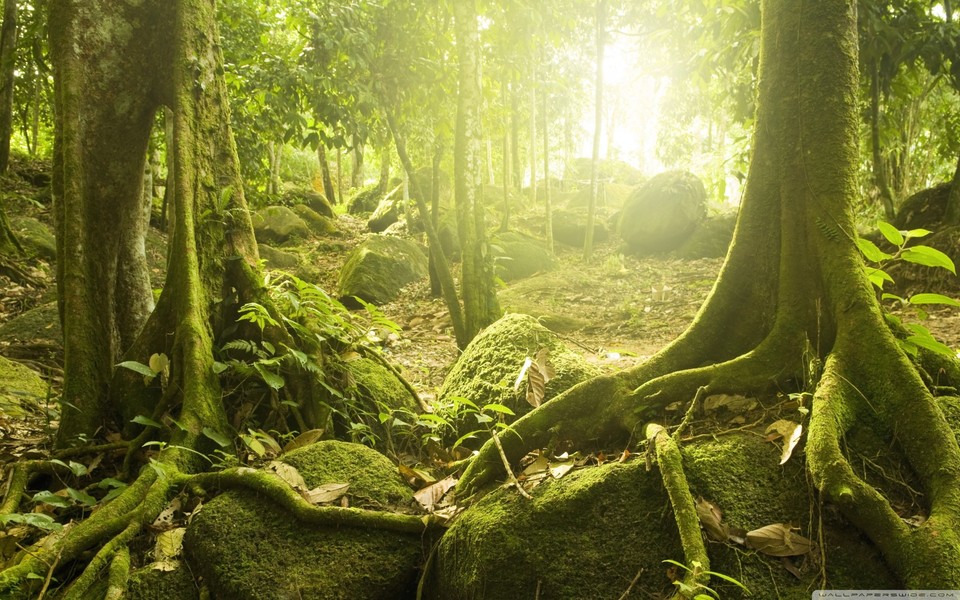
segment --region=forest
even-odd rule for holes
[[[4,0],[0,33],[0,599],[421,599],[794,599],[843,597],[839,590],[934,591],[960,597],[960,85],[960,10],[952,0],[423,0]]]

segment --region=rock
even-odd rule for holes
[[[701,222],[694,231],[674,252],[677,257],[685,259],[710,258],[719,258],[725,256],[732,240],[733,234],[737,219],[736,212],[712,216]]]
[[[310,230],[305,221],[289,208],[282,206],[269,206],[254,213],[252,220],[255,234],[257,241],[270,244],[281,244],[288,241],[292,238],[307,238],[310,234]]]
[[[12,418],[22,418],[38,409],[46,399],[49,391],[49,385],[33,370],[19,363],[0,356],[0,415]]]
[[[549,363],[554,369],[555,375],[546,385],[544,401],[548,401],[564,390],[599,373],[597,369],[586,362],[581,356],[570,350],[552,333],[531,316],[520,314],[507,314],[478,334],[461,355],[448,374],[438,394],[438,403],[449,402],[452,397],[465,397],[480,406],[491,403],[507,405],[519,416],[528,412],[533,408],[526,400],[526,383],[521,384],[519,390],[514,390],[514,383],[520,373],[526,357],[535,358],[541,349],[549,350]]]
[[[951,182],[946,182],[931,188],[919,191],[903,201],[892,224],[899,229],[904,230],[923,228],[935,231],[941,227],[949,196],[951,186]]]
[[[53,263],[56,259],[56,240],[53,232],[47,225],[32,217],[24,216],[11,216],[9,220],[10,227],[28,255],[35,256]]]
[[[345,303],[350,303],[353,296],[359,297],[366,302],[379,305],[392,301],[404,286],[427,275],[427,259],[424,253],[416,243],[410,240],[391,236],[372,235],[352,250],[341,270],[338,286],[339,295]]]
[[[265,259],[267,268],[274,269],[292,269],[298,266],[300,262],[299,257],[295,254],[280,250],[266,244],[258,244],[258,250],[261,258]]]
[[[367,223],[368,228],[373,232],[378,233],[385,231],[388,227],[397,222],[402,214],[403,208],[403,203],[401,190],[397,188],[388,193],[379,203]]]
[[[575,247],[583,247],[587,229],[587,216],[586,211],[557,210],[552,213],[552,225],[554,238],[556,242]],[[602,215],[597,215],[594,224],[594,243],[603,243],[609,239],[609,233],[604,223]]]
[[[382,197],[379,190],[378,184],[371,184],[360,189],[346,201],[346,208],[348,213],[352,215],[367,215],[373,212],[379,204]]]
[[[601,189],[602,193],[597,203],[597,207],[601,209],[616,209],[622,207],[625,202],[634,190],[635,186],[613,183],[604,183]],[[577,191],[566,193],[558,197],[557,206],[574,209],[586,209],[589,205],[591,190],[588,184]]]
[[[507,282],[531,276],[539,272],[553,270],[557,265],[557,261],[548,250],[543,242],[530,236],[515,232],[498,233],[490,242],[493,253],[497,276]]]
[[[284,203],[293,206],[294,210],[300,205],[306,206],[318,214],[331,219],[336,218],[331,204],[323,194],[310,189],[297,188],[288,190],[283,195]]]
[[[224,493],[210,501],[193,518],[184,537],[184,553],[195,576],[200,576],[209,587],[213,598],[229,598],[233,600],[358,598],[390,600],[415,597],[419,565],[425,555],[420,536],[366,528],[328,528],[301,523],[266,498],[245,490]],[[395,465],[382,455],[365,446],[337,441],[323,441],[284,455],[281,460],[295,467],[310,488],[329,483],[350,483],[346,497],[352,507],[387,508],[412,505],[412,492],[402,480]]]
[[[0,342],[5,342],[11,345],[28,342],[38,342],[47,343],[53,346],[58,346],[62,344],[62,330],[60,324],[58,307],[55,300],[26,311],[0,326]]]
[[[549,478],[531,491],[533,501],[522,500],[514,489],[503,488],[493,491],[462,513],[440,542],[424,582],[424,598],[454,600],[482,597],[487,600],[511,600],[520,597],[564,598],[620,598],[638,573],[642,576],[634,588],[652,596],[672,597],[675,587],[667,577],[664,560],[684,561],[676,526],[658,468],[648,471],[643,458],[635,457],[624,463],[610,461],[601,466],[575,469],[559,479]],[[811,523],[810,497],[801,460],[778,466],[780,451],[774,445],[745,433],[683,445],[684,469],[695,497],[701,496],[722,509],[724,524],[749,530],[776,523],[798,523],[804,537],[816,539],[816,521]],[[877,551],[850,525],[830,511],[822,511],[826,560],[823,564],[831,589],[901,589]],[[801,569],[799,579],[782,567],[780,560],[730,544],[708,543],[711,570],[739,580],[757,597],[808,598],[820,579],[818,568]],[[715,577],[709,583],[725,600],[745,597],[740,589]]]
[[[658,175],[645,183],[632,194],[624,206],[619,223],[618,232],[630,251],[643,254],[667,252],[676,248],[689,237],[696,227],[706,216],[706,193],[702,182],[693,174],[681,171],[670,171]]]
[[[331,216],[326,216],[312,209],[311,207],[304,204],[293,205],[293,210],[306,224],[314,235],[323,236],[332,234],[338,231],[335,219]]]
[[[397,375],[377,361],[366,358],[358,358],[348,362],[347,366],[356,390],[353,404],[357,407],[361,418],[376,438],[375,448],[385,451],[389,432],[377,416],[382,413],[390,414],[405,420],[421,412],[418,402]]]

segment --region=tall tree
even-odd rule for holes
[[[510,460],[558,438],[584,441],[617,434],[628,435],[671,402],[691,400],[702,387],[704,393],[758,393],[788,389],[811,393],[812,409],[806,448],[807,469],[824,499],[833,504],[875,544],[904,583],[911,588],[942,589],[960,586],[960,448],[932,393],[886,323],[856,247],[852,202],[857,197],[858,111],[856,4],[853,0],[788,3],[764,0],[758,106],[751,167],[733,243],[715,286],[689,329],[647,362],[626,371],[585,382],[520,419],[497,440]],[[916,529],[904,523],[884,495],[858,476],[845,455],[841,440],[863,427],[887,437],[890,451],[908,464],[924,486],[929,518]],[[503,469],[497,444],[487,443],[459,482],[459,495],[469,495]]]
[[[13,118],[16,59],[19,29],[17,0],[4,0],[2,26],[0,26],[0,174],[5,173],[8,167],[10,154],[10,144],[13,131]]]
[[[595,12],[595,45],[596,49],[595,70],[595,86],[594,127],[591,166],[590,197],[588,205],[586,229],[583,251],[583,259],[588,262],[592,259],[593,248],[594,224],[596,216],[596,209],[600,192],[600,146],[603,120],[604,72],[604,51],[606,43],[606,27],[607,5],[606,0],[597,0]]]

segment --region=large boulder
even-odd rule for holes
[[[250,491],[229,491],[211,500],[193,518],[184,537],[183,549],[193,573],[207,584],[212,598],[238,600],[337,599],[357,598],[390,600],[415,597],[419,567],[424,556],[420,535],[399,533],[375,529],[343,527],[331,528],[303,524],[267,498]],[[337,441],[323,441],[284,455],[280,460],[296,468],[310,489],[324,484],[349,483],[346,498],[351,506],[378,509],[410,509],[413,504],[411,491],[402,480],[395,465],[382,455],[365,446]]]
[[[287,270],[296,268],[300,262],[299,257],[295,254],[274,248],[266,244],[258,244],[258,250],[261,258],[265,260],[267,268],[274,269]]]
[[[923,228],[935,231],[942,226],[952,182],[946,182],[933,187],[919,191],[902,202],[892,223],[901,230],[907,230]]]
[[[380,202],[383,196],[380,191],[378,184],[372,184],[359,189],[350,197],[345,202],[347,212],[352,215],[368,215],[376,209]]]
[[[52,231],[47,225],[32,217],[26,216],[14,216],[9,219],[9,223],[12,230],[28,255],[35,256],[47,261],[52,262],[56,260],[56,240]]]
[[[294,238],[307,238],[310,234],[310,230],[306,223],[290,208],[283,206],[268,206],[254,213],[252,220],[255,234],[257,241],[270,244],[282,244]]]
[[[402,194],[399,189],[394,189],[381,200],[367,222],[368,229],[375,233],[380,233],[399,220],[403,212],[403,201]]]
[[[392,301],[403,287],[426,276],[428,271],[427,257],[416,243],[410,240],[393,236],[373,235],[366,239],[351,252],[341,270],[338,285],[339,296],[348,304],[354,296],[370,303],[379,305]]]
[[[299,205],[304,205],[320,215],[331,219],[335,217],[333,209],[327,198],[322,194],[311,189],[295,188],[285,192],[283,196],[284,203],[295,207]]]
[[[674,255],[682,259],[719,258],[725,256],[732,240],[737,218],[737,212],[731,212],[712,216],[701,222],[690,236],[674,251]]]
[[[497,275],[503,280],[508,282],[531,276],[539,272],[549,271],[557,267],[557,262],[544,243],[538,239],[516,232],[506,232],[496,235],[490,242],[495,262]]]
[[[313,234],[322,236],[332,234],[337,232],[337,227],[335,219],[330,215],[325,215],[318,212],[306,204],[293,205],[293,210],[307,225]]]
[[[702,181],[691,173],[682,171],[669,171],[656,176],[642,185],[627,200],[620,217],[618,232],[630,251],[643,254],[667,252],[674,249],[687,239],[706,216],[706,192]]]
[[[587,230],[587,214],[585,210],[557,210],[552,212],[552,225],[554,240],[559,243],[575,247],[583,247]],[[609,233],[602,219],[598,214],[594,220],[593,232],[593,243],[603,243],[609,239]]]
[[[15,346],[19,344],[37,342],[48,345],[52,348],[59,347],[62,343],[62,334],[57,303],[52,301],[24,312],[10,320],[0,326],[0,342]]]
[[[13,418],[21,418],[37,410],[41,404],[47,397],[51,387],[33,370],[22,364],[0,356],[0,415]]]
[[[424,598],[454,600],[482,597],[487,600],[512,600],[518,597],[565,598],[621,598],[639,573],[630,597],[673,597],[675,587],[668,578],[664,560],[684,561],[673,515],[658,469],[650,470],[643,459],[636,455],[626,462],[610,461],[600,466],[576,469],[559,479],[549,477],[531,491],[533,501],[522,499],[513,488],[501,488],[488,494],[461,515],[440,542],[424,581]],[[729,544],[709,542],[710,569],[741,581],[758,598],[809,599],[824,568],[830,589],[901,589],[875,549],[833,510],[812,511],[809,485],[801,461],[795,459],[779,467],[780,449],[756,435],[740,434],[684,445],[684,469],[695,497],[703,497],[721,508],[725,524],[749,530],[783,522],[799,525],[799,534],[817,540],[818,518],[822,518],[825,561],[816,567],[820,554],[796,561],[795,576],[776,558]],[[725,599],[743,598],[742,590],[715,577],[709,584]]]
[[[379,450],[386,451],[389,437],[389,422],[383,423],[378,415],[388,414],[407,421],[412,415],[422,412],[417,399],[396,373],[380,362],[369,358],[361,357],[347,362],[347,367],[353,386],[350,391],[353,397],[351,403],[358,414],[354,417],[364,423],[373,437],[373,445]]]
[[[535,358],[543,350],[547,350],[548,364],[553,367],[554,377],[547,382],[543,401],[548,401],[573,385],[597,375],[599,371],[579,355],[566,347],[560,339],[531,316],[522,314],[507,314],[484,330],[472,340],[449,372],[438,394],[438,402],[445,403],[456,397],[466,398],[480,406],[491,403],[504,404],[520,416],[533,408],[526,400],[526,384],[516,389],[514,384],[522,369],[526,358]]]

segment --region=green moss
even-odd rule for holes
[[[31,409],[36,409],[47,396],[49,386],[36,372],[23,365],[0,356],[0,413],[13,417],[23,418]]]
[[[427,579],[428,599],[533,597],[539,585],[541,598],[617,598],[626,590],[636,573],[643,571],[630,597],[644,597],[671,590],[662,560],[684,560],[675,525],[658,470],[647,472],[643,459],[577,470],[558,480],[549,480],[533,490],[534,501],[525,501],[512,490],[495,490],[465,512],[441,540],[434,568]],[[779,467],[779,449],[759,438],[742,434],[685,446],[684,468],[694,496],[702,496],[722,508],[725,522],[748,530],[774,523],[796,523],[804,536],[810,536],[811,502],[817,501],[806,485],[802,463],[796,457],[784,467]],[[712,569],[740,580],[750,588],[755,598],[807,599],[818,584],[819,573],[812,556],[797,562],[803,578],[792,576],[775,558],[749,551],[740,546],[710,542],[707,547]],[[824,510],[827,587],[834,589],[896,589],[900,587],[870,544],[829,510]],[[714,580],[710,583],[726,600],[744,597],[737,587]]]
[[[192,521],[184,540],[184,549],[194,573],[203,576],[215,598],[245,599],[330,598],[379,598],[388,599],[412,597],[415,592],[417,573],[423,554],[420,537],[367,529],[340,528],[335,530],[304,525],[268,501],[249,491],[231,491],[212,499]],[[352,506],[401,504],[410,500],[412,493],[401,480],[395,466],[383,456],[364,446],[335,441],[323,441],[290,453],[282,459],[296,467],[310,488],[326,483],[350,482],[349,496]]]
[[[132,572],[129,580],[126,599],[131,600],[197,600],[200,596],[198,586],[188,568],[182,567],[172,571],[163,571],[147,568],[140,569]]]
[[[388,433],[378,417],[380,413],[392,414],[395,410],[402,419],[411,413],[421,412],[418,402],[407,388],[393,372],[378,362],[367,358],[360,358],[347,363],[347,367],[356,387],[354,404],[364,413],[363,421],[369,426],[380,442],[376,446],[380,451],[385,449],[384,443],[387,438]]]
[[[535,357],[541,348],[549,349],[549,360],[556,374],[547,384],[545,398],[549,400],[564,390],[597,374],[598,370],[569,349],[551,332],[530,316],[521,314],[507,314],[478,335],[468,346],[450,371],[438,395],[438,400],[443,403],[453,397],[463,397],[481,405],[493,402],[508,405],[520,416],[533,408],[525,401],[526,385],[521,385],[519,390],[513,389],[526,357]]]
[[[348,301],[350,297],[355,296],[374,304],[386,303],[396,298],[402,286],[427,276],[427,258],[418,245],[410,240],[392,236],[372,235],[366,239],[352,251],[342,269],[338,283],[339,295]]]
[[[498,235],[490,241],[495,256],[496,274],[505,281],[511,281],[530,276],[542,271],[548,271],[556,268],[557,262],[547,249],[543,243],[536,239],[516,232],[506,232]]]
[[[326,216],[321,214],[306,204],[298,204],[293,206],[293,210],[307,225],[312,232],[316,235],[329,235],[337,232],[337,228],[336,221],[330,216]]]
[[[10,218],[10,225],[12,230],[28,255],[36,256],[51,262],[56,260],[56,240],[50,228],[33,217],[18,216]]]
[[[0,326],[0,340],[11,343],[37,341],[48,342],[54,344],[62,344],[62,331],[60,326],[58,310],[56,302],[51,302],[27,311],[21,314]]]

